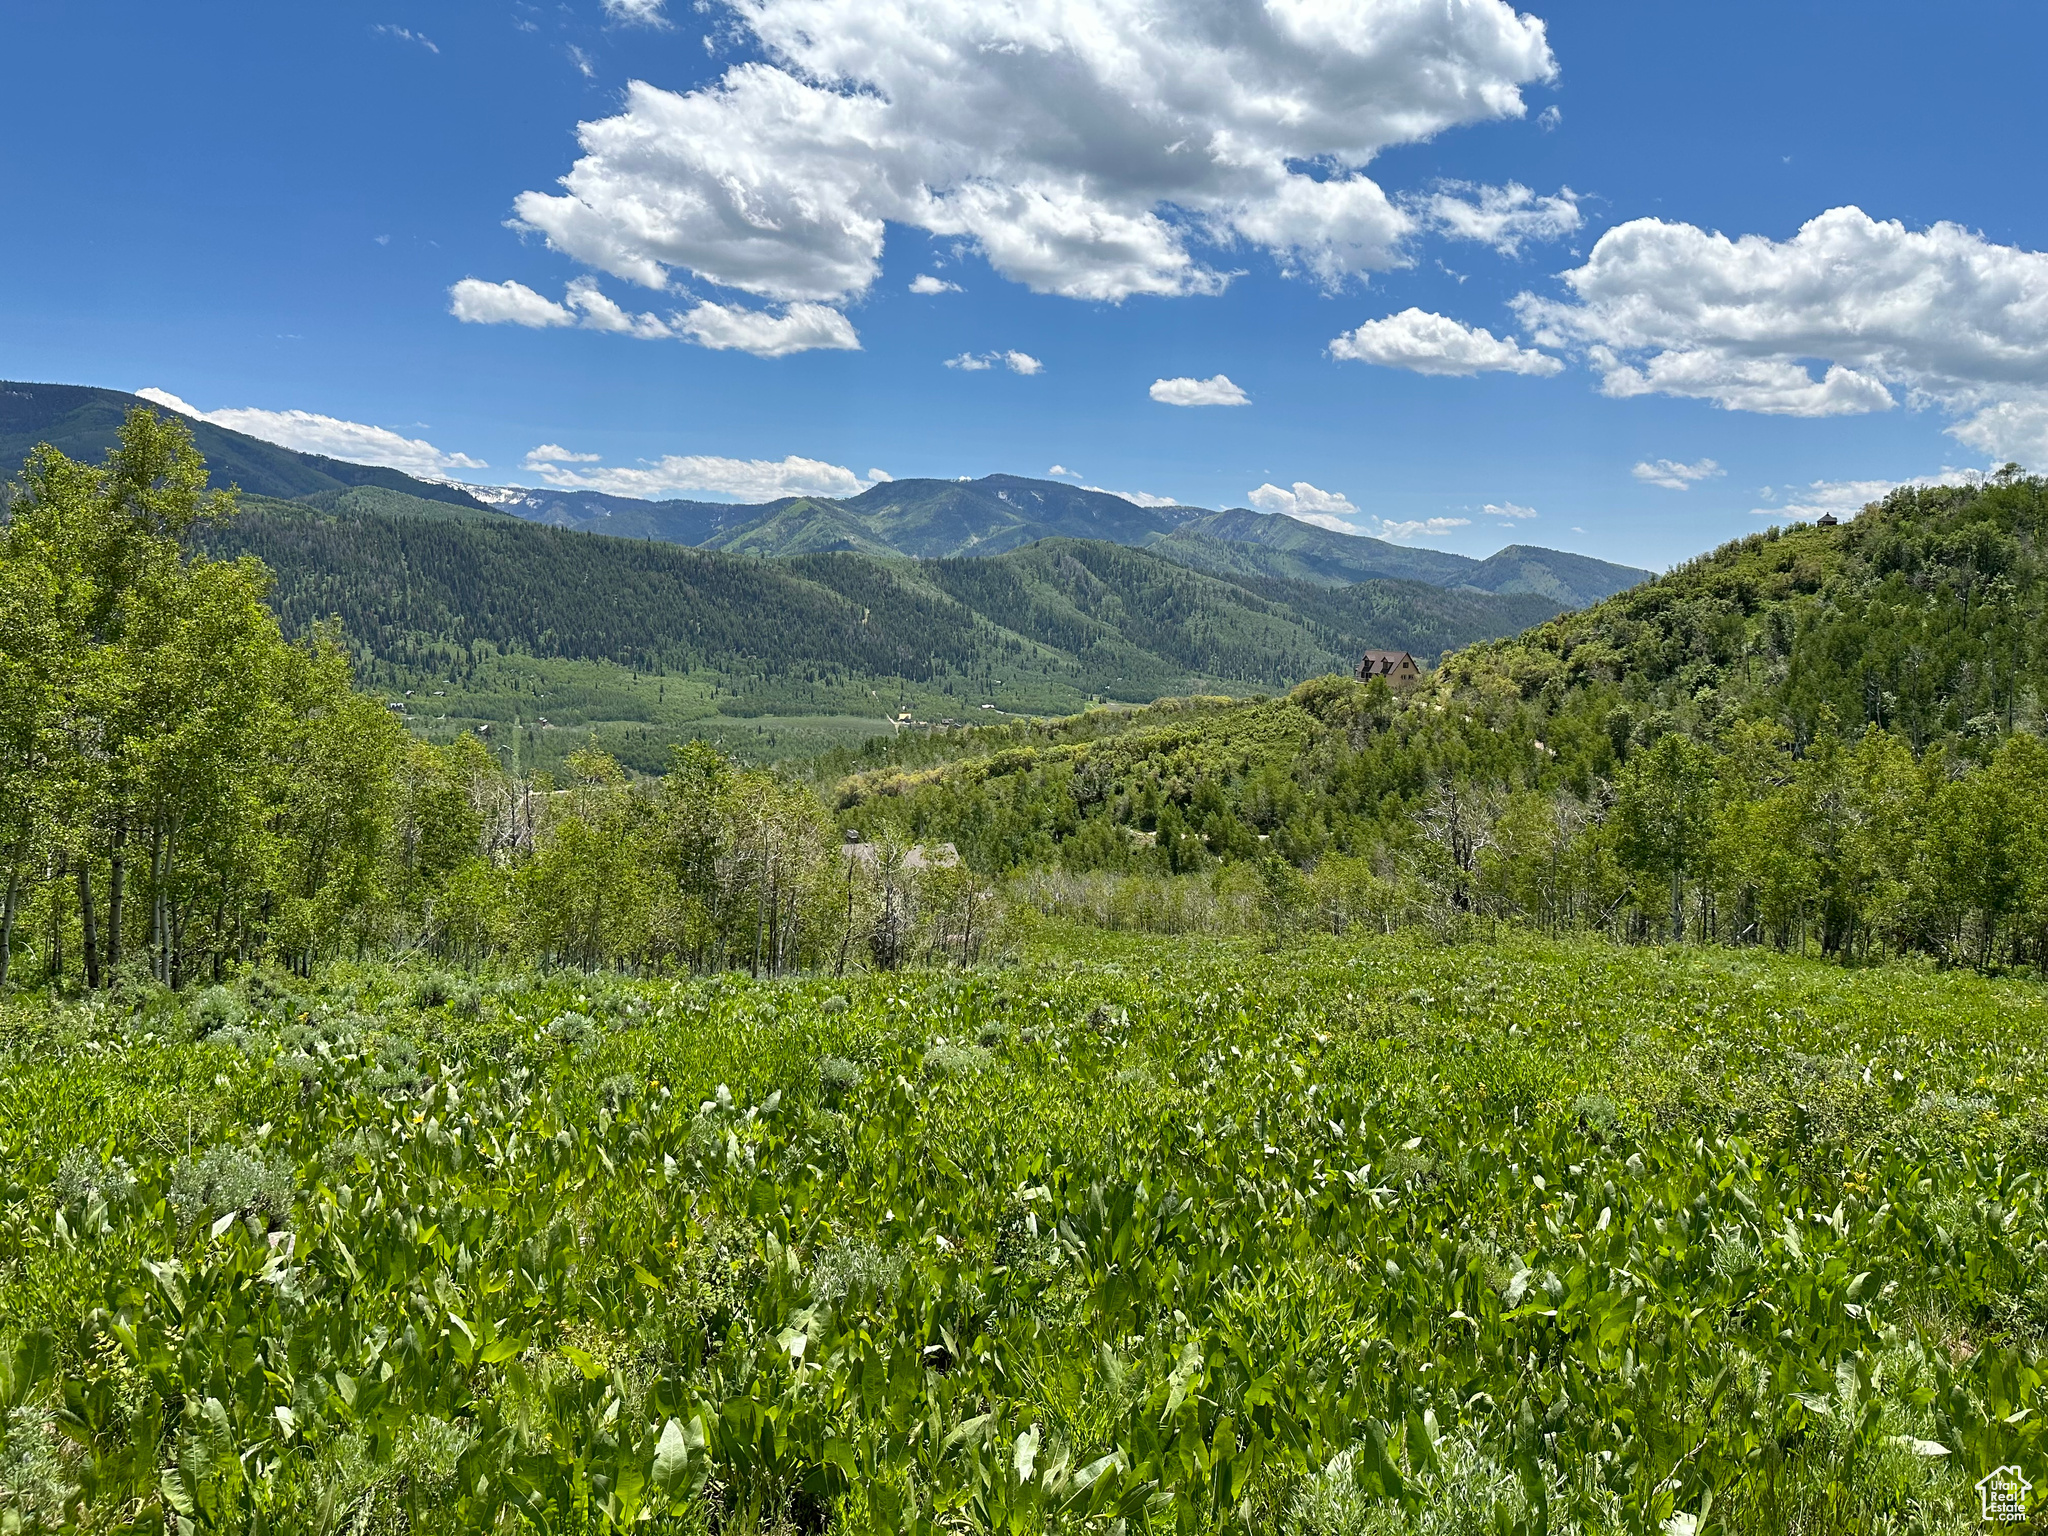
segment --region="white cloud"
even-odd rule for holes
[[[545,465],[567,463],[595,463],[601,461],[602,455],[594,453],[578,453],[556,444],[542,444],[530,450],[525,457],[524,466],[528,469],[538,469]]]
[[[1115,496],[1140,507],[1149,508],[1171,507],[1182,504],[1175,498],[1140,491],[1136,492],[1115,490],[1097,485],[1083,484],[1077,487],[1087,491]],[[1073,471],[1063,471],[1069,475]],[[963,481],[970,477],[962,476]]]
[[[1822,213],[1784,242],[1753,234],[1734,239],[1689,225],[1638,218],[1603,233],[1583,265],[1562,275],[1572,297],[1564,302],[1522,293],[1514,306],[1539,345],[1582,347],[1610,395],[1667,394],[1709,400],[1727,409],[1812,417],[1890,410],[1902,394],[1909,405],[1937,405],[1960,419],[1949,429],[1958,439],[1995,457],[2048,455],[2048,254],[1995,244],[1958,224],[1942,222],[1920,231],[1845,206]]]
[[[388,36],[404,42],[414,43],[437,55],[440,51],[436,45],[423,34],[393,24],[378,24],[371,27],[372,34]]]
[[[450,313],[465,323],[510,323],[530,328],[577,327],[649,339],[680,339],[716,350],[741,350],[768,358],[814,349],[859,350],[859,340],[850,322],[838,310],[812,303],[789,304],[780,315],[702,301],[687,312],[663,318],[652,313],[631,314],[602,292],[594,278],[586,276],[572,280],[560,304],[515,281],[492,283],[473,278],[462,279],[450,288]]]
[[[891,477],[873,468],[864,480],[845,467],[792,455],[779,461],[672,455],[634,467],[572,469],[552,464],[531,465],[549,485],[564,489],[586,489],[645,499],[664,499],[687,491],[754,503],[792,496],[846,497]]]
[[[1554,104],[1546,107],[1537,117],[1536,122],[1539,128],[1546,132],[1554,131],[1562,122],[1562,113],[1559,107]]]
[[[1197,379],[1190,377],[1164,378],[1155,380],[1149,390],[1150,398],[1155,402],[1184,407],[1207,406],[1234,406],[1250,404],[1249,396],[1226,376],[1220,373],[1208,379]]]
[[[959,285],[928,273],[920,273],[909,285],[909,292],[918,295],[936,295],[944,293],[956,293],[964,291]]]
[[[1792,498],[1778,506],[1753,508],[1751,514],[1793,521],[1810,521],[1829,513],[1841,520],[1854,519],[1865,505],[1882,498],[1901,485],[1920,487],[1979,484],[1984,478],[1982,471],[1950,468],[1937,475],[1914,477],[1906,481],[1879,479],[1847,480],[1816,480],[1804,487],[1789,487],[1782,493]],[[1764,499],[1774,499],[1770,487],[1763,489]]]
[[[581,313],[581,325],[589,329],[631,335],[644,339],[667,339],[677,334],[668,323],[650,313],[630,314],[601,291],[593,278],[581,277],[569,283],[565,299],[566,306]]]
[[[1651,485],[1678,491],[1687,490],[1692,483],[1723,476],[1726,472],[1711,457],[1690,464],[1669,459],[1637,462],[1631,470],[1634,477]]]
[[[663,12],[664,0],[603,0],[604,9],[608,17],[618,22],[656,26],[664,26],[668,24]]]
[[[350,462],[386,466],[421,477],[441,478],[456,470],[480,470],[488,467],[486,462],[461,453],[446,453],[424,440],[408,438],[389,429],[298,410],[276,411],[254,408],[228,408],[204,412],[167,391],[152,387],[136,390],[138,396],[173,411],[291,449]]]
[[[1451,181],[1443,183],[1435,193],[1412,204],[1434,229],[1447,236],[1480,242],[1505,255],[1518,255],[1523,241],[1555,241],[1577,231],[1583,222],[1578,206],[1578,195],[1566,186],[1552,196],[1539,196],[1528,188],[1512,181],[1501,187]]]
[[[970,242],[1005,276],[1039,291],[1092,299],[1215,292],[1228,280],[1190,246],[1244,242],[1325,283],[1399,263],[1416,222],[1361,171],[1379,152],[1464,124],[1524,116],[1521,86],[1556,74],[1542,23],[1503,0],[1266,0],[1259,6],[1157,0],[1018,6],[927,0],[735,0],[749,59],[688,94],[632,81],[618,115],[579,125],[580,156],[553,192],[527,191],[516,200],[517,219],[576,260],[654,289],[675,270],[776,301],[848,301],[875,281],[889,221]]]
[[[1355,531],[1341,520],[1359,514],[1359,509],[1342,493],[1323,490],[1306,481],[1298,481],[1288,489],[1266,482],[1247,494],[1252,507],[1264,512],[1283,515],[1345,532]]]
[[[1054,464],[1047,472],[1052,475],[1081,478],[1079,473],[1059,464]]]
[[[778,357],[808,350],[860,350],[858,337],[849,321],[838,311],[815,303],[792,303],[779,315],[701,301],[678,321],[677,330],[699,344],[715,350],[740,350],[764,357]]]
[[[596,79],[596,70],[594,64],[581,48],[572,44],[567,46],[567,54],[580,73],[587,79]]]
[[[994,351],[980,354],[964,353],[944,360],[944,366],[964,371],[988,371],[999,366],[1021,375],[1030,376],[1043,372],[1044,366],[1039,359],[1020,351]]]
[[[1393,521],[1382,519],[1372,531],[1375,536],[1390,540],[1404,540],[1421,537],[1437,537],[1446,536],[1457,528],[1469,526],[1470,519],[1453,517],[1435,517],[1421,520]]]
[[[1329,354],[1340,360],[1354,360],[1441,376],[1467,376],[1487,370],[1540,376],[1555,375],[1565,366],[1559,359],[1519,345],[1513,337],[1496,338],[1485,328],[1467,326],[1448,317],[1412,307],[1397,314],[1365,323],[1329,343]]]
[[[492,283],[474,278],[464,278],[450,287],[450,313],[463,322],[488,324],[507,323],[533,328],[576,325],[578,319],[568,308],[515,281]]]
[[[2048,392],[2029,391],[1978,409],[1974,415],[1948,429],[1957,439],[1999,461],[2015,460],[2039,469],[2048,468]]]
[[[1481,509],[1485,515],[1518,520],[1535,518],[1539,515],[1535,509],[1519,505],[1509,500],[1501,504],[1487,503]]]

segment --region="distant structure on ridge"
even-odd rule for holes
[[[1384,678],[1392,689],[1401,690],[1420,680],[1422,671],[1411,654],[1405,651],[1375,649],[1366,651],[1356,670],[1356,677],[1363,682],[1376,678]]]

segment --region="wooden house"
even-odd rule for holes
[[[1356,675],[1360,681],[1368,681],[1376,677],[1385,679],[1389,686],[1397,691],[1403,690],[1419,681],[1422,676],[1421,669],[1411,654],[1405,651],[1375,649],[1366,651],[1356,670]]]

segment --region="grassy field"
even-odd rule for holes
[[[766,763],[808,759],[836,748],[854,748],[895,730],[888,717],[907,706],[919,721],[950,719],[982,724],[999,716],[932,689],[911,689],[882,698],[864,687],[824,698],[822,711],[800,703],[786,708],[753,696],[731,679],[709,672],[644,673],[610,662],[515,655],[488,656],[467,681],[429,669],[376,668],[367,691],[400,714],[422,738],[443,744],[466,732],[480,732],[505,768],[561,774],[568,756],[596,740],[633,772],[658,775],[668,768],[673,743],[701,739],[746,762]]]
[[[771,983],[335,970],[316,983],[269,975],[178,1000],[142,991],[105,1005],[0,1004],[1,1526],[306,1532],[696,1530],[1260,1532],[1960,1532],[1981,1529],[1973,1482],[2003,1462],[2043,1481],[2048,999],[2036,984],[1896,968],[1859,972],[1754,953],[1515,941],[1462,948],[1376,938],[1267,954],[1251,943],[1126,939],[1044,926],[1022,930],[1007,968]]]

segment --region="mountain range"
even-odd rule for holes
[[[457,485],[290,450],[208,422],[192,421],[195,440],[219,482],[274,500],[301,500],[367,486],[580,531],[768,557],[834,552],[929,559],[997,555],[1044,538],[1085,539],[1144,548],[1214,574],[1276,577],[1334,588],[1370,579],[1395,579],[1484,593],[1541,595],[1566,608],[1582,607],[1647,579],[1652,573],[1579,555],[1517,544],[1484,560],[1331,530],[1278,514],[1175,506],[1141,506],[1110,492],[999,473],[975,480],[910,479],[884,482],[848,499],[789,497],[758,504],[636,499],[591,490]],[[0,464],[18,464],[36,443],[47,441],[74,457],[96,458],[110,446],[126,410],[149,402],[124,392],[81,386],[0,382]]]
[[[1220,574],[1274,576],[1334,588],[1369,579],[1394,579],[1486,593],[1542,595],[1565,607],[1581,607],[1647,579],[1652,573],[1576,554],[1514,545],[1485,560],[1332,530],[1289,517],[1240,507],[1218,511],[1188,506],[1141,506],[1110,492],[999,473],[971,481],[915,479],[887,481],[847,499],[795,497],[751,505],[676,500],[652,502],[587,490],[469,487],[471,494],[519,517],[565,528],[771,557],[836,551],[930,559],[997,555],[1047,537],[1095,540],[1154,550],[1174,561]]]
[[[595,731],[632,768],[658,770],[670,741],[701,734],[742,749],[780,755],[884,729],[900,713],[937,722],[1064,713],[1095,699],[1139,703],[1169,695],[1266,692],[1351,665],[1370,646],[1410,650],[1427,663],[1453,648],[1521,632],[1648,574],[1561,552],[1515,547],[1484,561],[1345,534],[1249,509],[1144,507],[1108,493],[1013,476],[886,482],[848,499],[788,498],[760,505],[638,500],[592,492],[448,485],[285,449],[209,423],[191,423],[215,480],[241,487],[241,515],[198,536],[210,554],[259,556],[273,572],[271,605],[290,634],[336,617],[361,679],[430,736],[477,728],[547,764]],[[74,386],[0,384],[0,464],[18,464],[38,442],[97,459],[137,397]]]

